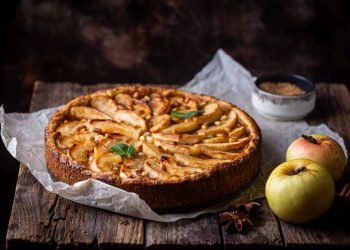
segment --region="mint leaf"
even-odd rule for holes
[[[117,143],[111,147],[111,152],[112,152],[118,155],[123,156],[127,156],[129,159],[135,152],[136,154],[136,150],[134,146],[125,144],[123,143]]]
[[[198,115],[199,114],[205,113],[204,112],[204,110],[199,110],[195,111],[191,111],[186,113],[175,112],[171,112],[171,116],[178,118],[184,119],[193,117]]]

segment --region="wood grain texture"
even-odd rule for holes
[[[75,203],[48,192],[37,182],[26,167],[21,164],[18,178],[16,190],[7,236],[7,243],[8,249],[19,249],[24,248],[28,249],[53,248],[63,249],[68,248],[80,249],[93,248],[108,249],[106,248],[117,247],[143,248],[144,242],[144,221]],[[31,106],[31,111],[63,104],[74,97],[86,93],[113,86],[104,84],[83,87],[82,85],[67,83],[45,84],[38,81],[35,85]]]
[[[286,246],[291,247],[299,248],[303,247],[309,249],[312,247],[317,248],[321,247],[326,248],[350,248],[350,201],[345,201],[338,197],[335,201],[331,209],[326,216],[315,222],[307,225],[298,225],[287,223],[281,221],[281,227]],[[319,110],[319,120],[324,119],[325,123],[334,131],[339,133],[344,139],[347,146],[349,148],[350,136],[350,95],[348,90],[345,85],[339,84],[318,84],[316,87],[318,97],[317,107]],[[347,174],[344,178],[348,178]]]
[[[278,220],[269,208],[267,204],[266,199],[259,199],[258,201],[261,205],[261,207],[254,217],[254,221],[255,225],[252,229],[247,232],[243,234],[235,233],[227,233],[224,226],[221,227],[224,249],[245,249],[251,247],[257,247],[265,249],[274,248],[283,246],[283,242],[282,237],[279,230],[279,225]]]
[[[162,223],[147,221],[146,228],[146,249],[172,249],[180,246],[185,248],[198,249],[219,249],[221,243],[217,216],[215,215],[203,215],[193,219],[185,219],[172,223]]]
[[[99,249],[130,248],[165,249],[182,247],[198,249],[210,248],[238,249],[275,248],[285,247],[290,248],[324,248],[335,247],[347,249],[350,245],[350,203],[339,198],[336,199],[329,213],[322,219],[314,223],[306,225],[297,225],[286,223],[277,219],[268,207],[265,199],[260,200],[262,208],[257,217],[257,226],[245,234],[228,234],[219,226],[217,214],[203,215],[193,219],[182,220],[172,223],[160,223],[141,220],[78,204],[57,196],[48,192],[35,180],[26,167],[21,165],[19,173],[14,202],[7,235],[7,243],[8,249]],[[314,125],[325,121],[330,128],[340,134],[345,140],[348,146],[350,141],[350,95],[345,85],[337,84],[329,85],[317,84],[318,100],[317,108],[308,118],[308,122]],[[78,84],[70,83],[57,83],[53,84],[37,82],[34,89],[31,107],[31,111],[63,104],[74,97],[101,89],[111,87],[110,83],[82,87]]]

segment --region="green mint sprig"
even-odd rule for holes
[[[204,113],[204,110],[198,110],[196,111],[191,111],[186,113],[176,112],[171,112],[171,116],[178,118],[184,119],[189,118],[191,118],[200,114]]]
[[[129,158],[134,154],[136,153],[136,150],[134,146],[133,145],[129,145],[122,143],[117,143],[111,147],[111,152],[112,152],[116,154],[121,156],[125,156]]]

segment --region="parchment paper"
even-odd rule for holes
[[[48,173],[45,162],[44,153],[44,130],[50,117],[57,108],[46,109],[32,113],[17,113],[5,114],[3,107],[0,108],[1,137],[8,151],[19,161],[28,167],[33,176],[49,191],[76,202],[104,209],[123,214],[150,220],[165,222],[171,222],[183,218],[193,218],[201,214],[220,211],[224,209],[232,203],[238,201],[246,201],[264,196],[264,186],[267,178],[272,169],[285,160],[285,151],[291,142],[302,134],[319,133],[326,134],[336,139],[345,150],[344,140],[337,134],[333,132],[324,124],[314,127],[308,126],[305,121],[281,122],[269,120],[256,113],[251,104],[251,96],[254,78],[248,71],[220,49],[211,61],[186,85],[181,89],[212,95],[231,102],[247,111],[257,122],[262,130],[263,140],[263,159],[261,171],[251,186],[231,200],[201,210],[184,213],[160,215],[154,212],[137,194],[128,192],[111,186],[99,181],[90,179],[71,186],[61,182],[55,182]]]

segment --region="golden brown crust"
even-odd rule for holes
[[[239,122],[245,125],[247,130],[250,134],[251,140],[240,153],[240,157],[207,169],[203,172],[174,178],[164,179],[140,178],[119,178],[115,173],[95,172],[85,166],[85,165],[71,159],[58,148],[56,143],[57,135],[57,128],[66,118],[71,107],[79,105],[88,105],[89,101],[89,97],[83,96],[75,99],[70,102],[63,108],[55,113],[51,119],[45,131],[45,145],[46,161],[50,172],[58,180],[71,184],[90,178],[96,179],[130,192],[135,192],[150,205],[151,208],[157,211],[166,211],[200,206],[225,198],[240,190],[252,182],[260,169],[261,155],[261,133],[259,128],[253,119],[242,110],[231,104],[231,108],[237,113]],[[110,95],[123,89],[127,89],[131,92],[140,91],[151,93],[155,91],[167,91],[170,89],[155,87],[148,87],[137,85],[123,85],[112,89],[99,91],[89,96],[92,96],[106,93]],[[207,96],[190,93],[198,97],[210,98]],[[174,90],[183,94],[185,92]]]

